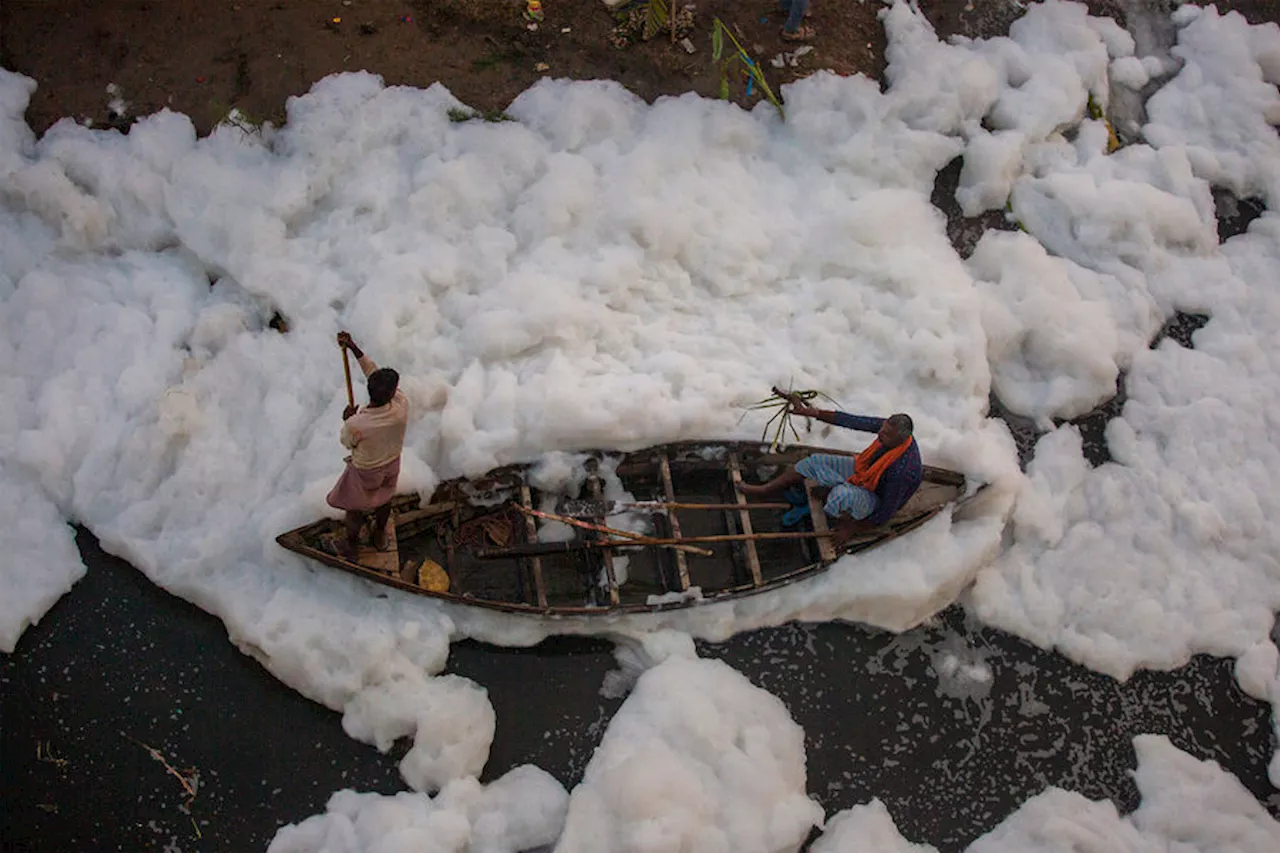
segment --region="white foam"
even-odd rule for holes
[[[878,798],[873,798],[869,803],[839,812],[829,820],[823,834],[810,849],[815,853],[936,853],[936,849],[929,845],[911,843],[902,837],[886,807]]]
[[[787,121],[766,105],[751,112],[689,95],[647,105],[614,83],[541,80],[509,108],[515,123],[449,122],[449,92],[385,86],[371,74],[334,75],[290,103],[288,125],[254,134],[227,125],[198,141],[187,118],[166,112],[140,119],[126,135],[60,122],[37,145],[22,120],[31,81],[0,72],[0,383],[13,409],[0,417],[4,495],[43,493],[22,512],[56,543],[68,535],[46,506],[82,523],[157,583],[224,619],[231,639],[297,690],[347,715],[349,730],[377,744],[413,733],[409,781],[428,789],[482,766],[488,748],[482,691],[460,679],[439,681],[450,641],[464,635],[521,645],[560,631],[633,635],[668,628],[711,639],[794,619],[851,619],[901,631],[946,605],[982,570],[972,601],[983,618],[1122,678],[1139,666],[1176,666],[1197,651],[1249,656],[1241,675],[1256,690],[1266,678],[1258,657],[1280,599],[1275,430],[1279,312],[1269,289],[1280,257],[1280,217],[1269,213],[1219,250],[1210,181],[1275,200],[1280,148],[1272,127],[1280,31],[1209,11],[1179,11],[1181,72],[1153,99],[1144,144],[1107,155],[1107,127],[1085,119],[1089,99],[1105,107],[1111,68],[1135,51],[1130,39],[1069,3],[1039,4],[1002,39],[940,44],[922,17],[900,1],[886,12],[890,85],[820,73],[786,88]],[[969,520],[940,516],[915,533],[779,593],[628,619],[546,621],[495,617],[381,590],[286,554],[271,541],[280,532],[331,512],[322,501],[341,464],[336,437],[343,400],[334,332],[349,327],[377,361],[398,367],[414,408],[400,483],[428,494],[441,479],[582,447],[634,448],[680,438],[756,438],[762,422],[737,418],[772,383],[824,389],[853,412],[911,412],[926,460],[995,483],[987,509]],[[1124,369],[1129,399],[1107,436],[1114,463],[1089,469],[1070,426],[1046,435],[1025,481],[1006,427],[985,417],[992,384],[1043,423],[1096,403]],[[965,208],[1008,206],[1029,237],[988,236],[967,265],[958,258],[929,199],[937,170],[963,151]],[[1176,309],[1211,314],[1193,349],[1145,343]],[[6,591],[63,588],[77,569],[64,548],[63,581],[40,587],[26,562],[5,575]],[[858,449],[868,437],[835,429],[820,443]],[[37,618],[53,592],[41,592],[9,625]],[[1003,524],[1016,498],[1011,544],[1001,552]],[[283,336],[267,326],[276,310],[290,322]]]
[[[0,588],[5,592],[0,598],[0,651],[13,652],[21,635],[27,626],[36,623],[85,572],[71,532],[55,506],[45,498],[37,484],[24,477],[10,474],[0,464],[0,541],[4,541],[4,556],[0,563]]]
[[[334,330],[347,325],[377,360],[399,368],[414,407],[400,485],[428,493],[441,478],[582,446],[633,448],[669,439],[756,436],[760,421],[738,423],[741,407],[776,382],[821,387],[866,412],[912,411],[930,462],[962,468],[979,479],[1015,476],[1007,433],[983,422],[988,379],[974,290],[924,193],[953,142],[891,122],[863,124],[897,165],[888,171],[853,145],[831,160],[846,178],[834,184],[824,162],[848,98],[883,111],[881,96],[863,81],[824,78],[794,91],[795,131],[769,116],[687,96],[648,107],[616,85],[542,81],[508,110],[519,122],[452,124],[446,91],[387,88],[367,73],[330,77],[291,103],[288,126],[256,135],[226,126],[197,141],[186,118],[166,113],[140,119],[127,136],[62,123],[35,149],[13,148],[21,167],[5,177],[5,197],[27,249],[5,259],[4,334],[17,353],[4,375],[21,392],[5,441],[52,499],[157,582],[225,620],[232,640],[292,686],[347,715],[350,731],[381,745],[416,728],[416,755],[440,764],[404,766],[406,778],[429,789],[483,763],[487,743],[472,725],[475,691],[454,681],[450,701],[428,680],[442,669],[448,641],[460,635],[529,644],[556,630],[628,633],[670,626],[713,638],[811,613],[905,628],[951,601],[998,543],[999,514],[954,529],[947,517],[890,550],[774,596],[649,619],[553,622],[498,618],[395,594],[375,597],[367,585],[309,565],[273,545],[275,534],[321,515],[342,455],[335,441],[342,398]],[[407,706],[429,694],[450,710],[423,727]],[[769,335],[780,311],[802,319],[796,333]],[[859,448],[868,438],[839,433],[832,444]],[[274,311],[288,318],[285,336],[267,327]]]
[[[1086,413],[1116,393],[1119,363],[1126,354],[1107,294],[1123,289],[1113,276],[1101,275],[1069,261],[1049,255],[1040,243],[1026,233],[988,231],[981,239],[967,263],[984,293],[984,324],[995,392],[1010,411],[1036,418],[1045,427],[1052,427],[1052,418],[1070,418]],[[1072,372],[1061,371],[1064,361],[1073,364]],[[1138,341],[1129,340],[1129,349]]]
[[[1123,679],[1139,666],[1176,667],[1198,651],[1238,656],[1267,640],[1280,599],[1280,539],[1266,519],[1280,509],[1271,483],[1280,472],[1280,455],[1265,437],[1274,431],[1269,413],[1280,399],[1280,380],[1269,342],[1280,329],[1280,314],[1266,290],[1280,251],[1280,224],[1270,212],[1219,250],[1207,180],[1256,186],[1258,171],[1278,161],[1274,129],[1233,123],[1239,157],[1209,165],[1193,146],[1132,147],[1107,158],[1079,147],[1052,172],[1022,179],[1013,192],[1014,212],[1036,239],[1076,264],[1111,276],[1124,286],[1106,297],[1129,341],[1116,349],[1117,365],[1128,368],[1126,405],[1106,431],[1113,463],[1090,470],[1081,457],[1080,442],[1063,428],[1040,440],[1029,486],[1016,511],[1015,544],[978,578],[973,601],[980,616]],[[1262,74],[1252,52],[1223,58],[1221,44],[1239,47],[1269,38],[1274,27],[1233,29],[1208,11],[1181,30],[1178,51],[1188,62],[1153,107],[1153,124],[1191,115],[1209,94],[1256,104],[1249,81]],[[1212,317],[1189,350],[1167,341],[1153,351],[1136,345],[1153,316],[1151,307],[1205,312]],[[1235,179],[1228,182],[1220,164],[1234,163]],[[1217,83],[1203,82],[1208,67]]]
[[[524,764],[484,787],[473,778],[460,778],[450,783],[434,798],[422,793],[404,792],[390,796],[342,790],[330,797],[325,813],[281,828],[267,849],[271,853],[387,853],[411,850],[428,853],[465,850],[471,853],[518,853],[551,845],[559,835],[569,797],[559,782],[539,768]]]
[[[1158,853],[1175,850],[1191,853],[1253,853],[1280,848],[1280,823],[1276,822],[1239,781],[1212,761],[1201,761],[1177,749],[1163,735],[1140,735],[1133,740],[1139,759],[1135,778],[1142,800],[1135,812],[1121,818],[1113,802],[1092,801],[1075,792],[1052,787],[1028,801],[997,827],[968,846],[967,853],[1022,853],[1033,850],[1042,853]],[[936,849],[929,845],[911,843],[901,836],[885,806],[878,799],[833,815],[823,836],[813,846],[814,853],[870,853],[876,851],[931,853]]]
[[[642,675],[630,696],[616,714],[571,797],[564,831],[555,849],[561,853],[602,853],[650,850],[696,850],[714,853],[797,850],[813,825],[822,823],[823,810],[805,794],[804,734],[781,703],[722,662],[672,657]]]
[[[1272,126],[1280,122],[1280,58],[1280,25],[1273,23],[1251,26],[1237,11],[1221,15],[1211,5],[1203,8],[1187,5],[1177,12],[1174,19],[1182,25],[1173,54],[1185,61],[1182,70],[1147,102],[1149,121],[1142,134],[1154,147],[1184,147],[1199,176],[1227,187],[1240,196],[1263,195],[1274,200],[1280,190],[1280,143]]]
[[[1052,0],[1032,6],[1011,25],[1008,37],[974,40],[959,38],[941,44],[924,16],[903,2],[881,12],[889,42],[885,76],[891,85],[890,102],[912,128],[960,135],[967,141],[956,199],[967,217],[1005,206],[1015,178],[1025,171],[1038,146],[1055,140],[1084,117],[1090,100],[1103,111],[1109,100],[1108,71],[1112,61],[1133,57],[1134,39],[1108,18],[1091,18],[1082,4]]]

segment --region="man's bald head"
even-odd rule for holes
[[[912,419],[906,413],[897,413],[886,419],[879,432],[878,438],[882,447],[891,448],[898,446],[912,437],[914,428]]]

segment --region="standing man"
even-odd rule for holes
[[[363,407],[347,406],[343,414],[344,421],[340,434],[341,443],[352,452],[346,459],[346,468],[326,499],[330,506],[345,511],[346,540],[339,547],[342,556],[350,560],[356,558],[361,527],[369,512],[373,514],[371,532],[374,548],[386,550],[386,528],[390,513],[390,500],[395,495],[408,416],[408,400],[398,388],[399,373],[390,368],[379,368],[355,343],[349,333],[342,331],[336,336],[340,346],[354,354],[367,379],[369,404]]]
[[[810,408],[793,399],[792,414],[860,431],[877,433],[877,439],[856,456],[813,453],[768,483],[760,485],[739,485],[740,491],[749,498],[779,495],[808,478],[829,489],[823,510],[832,521],[833,544],[838,550],[856,534],[871,532],[886,524],[917,490],[923,479],[923,467],[917,444],[913,438],[913,421],[907,414],[895,414],[886,419],[854,415],[843,412]]]

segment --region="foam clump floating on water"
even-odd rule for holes
[[[579,785],[569,794],[545,772],[529,766],[517,768],[486,787],[469,778],[452,781],[434,798],[413,792],[384,796],[343,791],[332,796],[325,813],[279,830],[268,853],[353,853],[366,850],[413,849],[490,853],[523,851],[554,843],[557,853],[668,850],[774,852],[798,849],[812,826],[821,824],[824,810],[805,794],[805,737],[782,703],[722,662],[696,659],[687,637],[660,634],[645,642],[643,673],[610,724]]]
[[[841,811],[829,819],[821,837],[817,839],[810,849],[813,853],[937,853],[932,845],[911,843],[901,835],[886,806],[877,798],[873,798],[869,803]]]
[[[1244,853],[1280,849],[1280,825],[1239,781],[1212,761],[1201,761],[1173,746],[1164,735],[1141,735],[1134,739],[1139,765],[1134,777],[1142,799],[1136,811],[1122,817],[1111,801],[1092,801],[1078,793],[1052,787],[1028,801],[993,830],[970,844],[965,853],[1068,853],[1085,850],[1154,853],[1175,849],[1189,853]],[[814,853],[937,853],[931,845],[912,843],[902,837],[883,803],[875,799],[870,804],[855,806],[832,817],[823,836],[811,847]]]
[[[438,790],[451,779],[479,775],[486,763],[496,724],[494,712],[485,691],[469,680],[455,675],[443,675],[423,681],[414,680],[384,682],[360,693],[344,708],[343,729],[355,739],[373,743],[385,754],[399,738],[414,736],[414,744],[401,760],[400,769],[406,781],[415,790]],[[427,733],[448,731],[452,736],[444,741]],[[423,730],[425,737],[415,737]]]
[[[1005,206],[1023,234],[985,233],[967,264],[981,293],[992,386],[1006,406],[1047,428],[1016,501],[1012,545],[979,573],[971,601],[982,619],[1122,679],[1141,666],[1176,667],[1200,651],[1237,656],[1266,642],[1280,601],[1280,576],[1270,555],[1280,550],[1277,531],[1264,520],[1280,512],[1274,481],[1280,466],[1267,413],[1280,399],[1280,367],[1269,353],[1280,328],[1280,312],[1266,295],[1280,251],[1280,227],[1270,211],[1220,248],[1212,189],[1215,184],[1275,203],[1280,142],[1267,120],[1280,106],[1275,87],[1280,26],[1251,26],[1240,16],[1185,5],[1172,18],[1180,69],[1143,56],[1153,72],[1178,72],[1150,99],[1146,141],[1109,153],[1107,127],[1086,117],[1089,99],[1104,109],[1107,66],[1134,58],[1133,40],[1083,15],[1083,6],[1047,2],[1030,9],[1005,38],[940,44],[926,24],[901,4],[884,13],[890,41],[889,99],[901,84],[913,122],[964,137],[965,172],[956,198],[970,194],[966,214]],[[1090,467],[1075,426],[1054,422],[1081,414],[1119,392],[1123,373],[1127,400],[1105,433],[1112,464]],[[1164,321],[1179,310],[1210,316],[1188,350],[1170,341],[1147,347]],[[1033,88],[1057,83],[1059,91],[1022,110],[1001,110],[1022,96],[1006,87],[1019,81]],[[993,130],[974,126],[984,116]],[[1074,139],[1061,131],[1074,122]]]
[[[804,735],[782,703],[721,662],[675,656],[644,673],[611,722],[578,787],[572,792],[564,832],[555,848],[560,853],[636,853],[647,850],[759,851],[763,853],[798,849],[813,825],[822,823],[823,809],[806,795]]]
[[[1092,468],[1084,460],[1079,435],[1067,424],[1042,438],[1014,515],[1014,544],[977,577],[973,599],[980,618],[1123,679],[1140,666],[1177,667],[1196,652],[1243,654],[1268,639],[1280,599],[1280,576],[1270,555],[1280,551],[1280,535],[1267,520],[1280,510],[1280,498],[1270,484],[1280,469],[1268,413],[1280,398],[1280,366],[1268,353],[1280,326],[1280,312],[1266,294],[1280,251],[1280,221],[1268,210],[1247,232],[1219,247],[1209,182],[1276,197],[1269,174],[1280,167],[1280,144],[1272,128],[1242,117],[1278,97],[1260,89],[1280,40],[1280,26],[1249,27],[1237,16],[1182,9],[1176,51],[1184,67],[1151,101],[1151,123],[1143,130],[1157,147],[1133,146],[1106,157],[1081,150],[1054,169],[1022,179],[1012,193],[1012,208],[1032,237],[1066,260],[1101,274],[1112,317],[1126,337],[1114,350],[1116,365],[1127,371],[1125,408],[1106,430],[1112,464]],[[1177,309],[1211,317],[1194,338],[1192,351],[1167,340],[1154,350],[1138,344],[1158,318]],[[1229,102],[1207,127],[1194,120],[1208,100]]]
[[[4,555],[0,566],[0,651],[12,653],[24,628],[38,620],[85,572],[71,530],[64,522],[56,507],[41,494],[38,485],[27,478],[0,475],[0,541],[4,542]]]
[[[1174,12],[1173,19],[1179,27],[1178,46],[1174,54],[1185,62],[1182,71],[1148,100],[1149,123],[1143,129],[1145,138],[1156,148],[1185,148],[1199,175],[1210,181],[1227,187],[1239,196],[1262,195],[1274,200],[1280,193],[1280,145],[1272,126],[1280,121],[1280,59],[1280,27],[1275,23],[1251,25],[1236,11],[1222,15],[1213,6],[1186,5]]]
[[[473,778],[460,778],[448,784],[437,796],[406,792],[390,796],[342,790],[330,797],[325,813],[280,829],[267,849],[269,853],[365,853],[408,850],[430,853],[510,853],[546,848],[558,838],[568,803],[568,795],[560,783],[537,767],[524,764],[485,786]]]

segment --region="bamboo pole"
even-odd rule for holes
[[[575,500],[566,503],[566,506],[576,510],[580,507],[585,510],[595,509],[597,503],[611,513],[629,510],[662,510],[666,509],[687,510],[705,510],[712,511],[737,510],[741,508],[740,503],[707,503],[664,501],[618,502],[602,501],[590,501]],[[746,504],[746,510],[784,510],[792,508],[793,504],[785,502],[760,502]]]
[[[589,549],[639,547],[676,547],[686,542],[707,543],[743,541],[814,539],[831,536],[831,533],[822,534],[810,532],[766,532],[766,533],[718,535],[686,538],[681,540],[652,538],[587,540],[578,542],[562,542],[534,543],[480,551],[475,555],[481,559],[494,559],[508,557],[522,557],[563,553]],[[858,537],[850,542],[862,541],[864,537]],[[871,536],[864,538],[872,539],[877,537]],[[710,555],[709,551],[701,552]]]
[[[353,389],[349,359],[349,350],[344,346],[339,347],[343,354],[344,369],[346,388],[349,404],[349,406],[355,406],[354,399]]]
[[[548,520],[560,522],[572,526],[623,538],[642,545],[655,545],[674,548],[674,549],[703,556],[712,556],[713,552],[707,549],[688,546],[677,540],[657,540],[635,533],[575,519],[524,507],[517,504],[511,504],[518,510],[523,513]],[[613,546],[606,541],[594,544]]]
[[[833,533],[801,532],[765,532],[749,534],[722,534],[702,536],[684,537],[680,540],[668,539],[656,539],[652,538],[637,540],[638,544],[657,545],[663,545],[676,542],[685,543],[713,543],[742,541],[809,539],[831,537]]]

